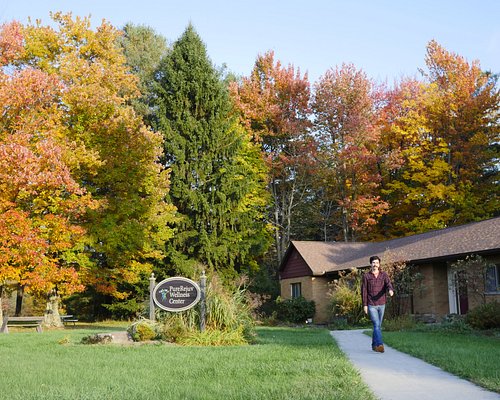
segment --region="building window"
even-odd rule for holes
[[[489,267],[486,274],[486,292],[489,293],[496,293],[500,292],[500,265],[494,265],[490,267]]]
[[[291,297],[293,298],[297,298],[301,296],[301,283],[292,283],[291,286]]]

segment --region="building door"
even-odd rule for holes
[[[450,314],[457,314],[462,315],[467,313],[469,308],[467,290],[467,286],[465,274],[463,271],[454,271],[448,268],[448,283]]]

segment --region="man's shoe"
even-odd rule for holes
[[[384,353],[385,349],[384,350],[384,345],[382,344],[377,346],[376,346],[374,350],[377,352]]]

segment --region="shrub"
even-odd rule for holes
[[[358,325],[365,321],[365,315],[363,309],[361,294],[361,280],[362,274],[356,268],[347,273],[340,273],[339,279],[335,280],[329,293],[331,299],[331,303],[334,319],[344,318],[349,325]]]
[[[313,318],[315,311],[315,302],[306,300],[304,297],[300,296],[298,297],[284,300],[280,298],[276,299],[277,307],[277,315],[279,320],[288,322],[297,323],[305,323],[308,318]]]
[[[174,313],[176,314],[168,314],[162,321],[160,331],[160,335],[162,339],[171,342],[178,342],[182,341],[182,338],[188,335],[189,332],[194,332],[198,330],[198,326],[195,321],[190,321],[193,317],[189,318],[189,314],[194,314],[192,309],[182,314]]]
[[[328,329],[331,330],[347,330],[351,329],[351,325],[349,325],[346,318],[340,317],[334,317],[328,325]]]
[[[159,336],[157,332],[158,328],[157,324],[153,321],[148,320],[144,319],[141,319],[130,326],[127,330],[133,340],[138,342],[143,341],[147,341],[155,339]]]
[[[93,334],[84,337],[81,339],[81,343],[84,344],[104,344],[111,343],[112,341],[112,335],[108,334]]]
[[[403,315],[394,318],[385,320],[384,323],[384,330],[389,331],[402,331],[415,329],[417,327],[417,323],[414,318],[409,315]]]
[[[442,333],[465,334],[469,334],[473,332],[472,327],[466,323],[464,316],[456,314],[447,314],[440,323],[421,323],[417,324],[415,330],[421,332]]]
[[[500,328],[500,303],[496,301],[488,303],[479,306],[469,311],[466,316],[466,322],[471,326],[476,329],[486,330],[487,329],[495,329]]]

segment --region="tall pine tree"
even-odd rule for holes
[[[168,196],[180,213],[181,219],[173,240],[168,243],[165,273],[194,274],[197,265],[203,265],[229,276],[255,265],[256,258],[264,252],[268,241],[263,216],[266,200],[265,183],[266,171],[258,148],[251,142],[248,134],[239,124],[232,111],[232,105],[225,85],[207,55],[205,46],[191,24],[161,63],[156,75],[155,99],[156,119],[153,123],[164,135],[165,163],[171,170],[171,190]]]

